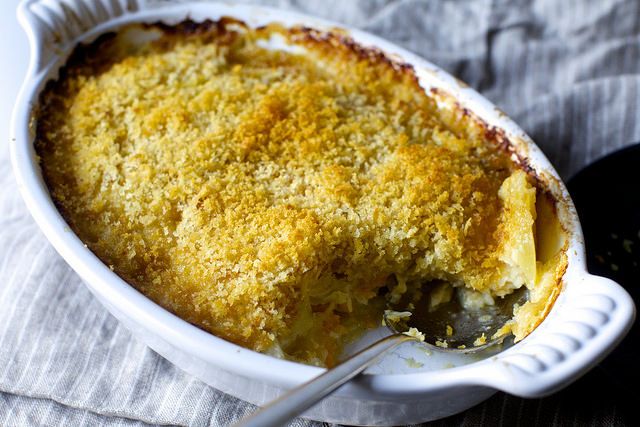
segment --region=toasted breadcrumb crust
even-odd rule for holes
[[[461,111],[442,108],[419,87],[412,71],[348,43],[339,44],[302,29],[287,30],[274,26],[253,30],[231,20],[199,24],[184,23],[176,27],[158,26],[142,29],[156,35],[143,45],[127,43],[122,35],[102,37],[89,46],[78,46],[55,82],[50,82],[41,97],[35,146],[41,159],[44,177],[63,216],[87,246],[118,274],[156,302],[195,325],[242,346],[317,365],[334,365],[344,342],[379,323],[384,304],[381,295],[400,282],[414,285],[437,279],[499,296],[525,284],[531,268],[511,265],[504,249],[518,246],[519,237],[532,247],[532,236],[514,234],[531,232],[532,216],[513,214],[499,189],[510,176],[535,200],[530,180],[486,135],[485,129]],[[305,53],[266,49],[260,41],[277,35],[305,49]]]

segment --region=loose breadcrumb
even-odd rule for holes
[[[449,343],[445,340],[436,340],[435,343],[436,346],[443,348],[445,348],[445,349],[449,347]]]
[[[410,327],[408,331],[404,332],[405,335],[416,338],[417,339],[422,342],[424,342],[425,338],[424,334],[414,327]]]
[[[483,333],[482,335],[475,340],[473,345],[476,346],[480,346],[486,344],[487,340],[485,334]]]
[[[392,310],[385,310],[384,315],[382,319],[382,326],[390,326],[387,322],[391,323],[403,320],[408,320],[413,313],[406,311],[401,312]]]
[[[405,361],[408,367],[413,368],[422,368],[424,365],[424,363],[418,361],[412,357],[405,359]]]

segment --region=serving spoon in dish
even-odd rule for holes
[[[507,335],[492,338],[513,316],[514,305],[521,305],[528,300],[528,292],[524,286],[511,294],[495,300],[495,304],[471,309],[465,308],[456,297],[429,310],[429,304],[420,304],[413,309],[410,316],[390,310],[384,313],[384,323],[392,334],[385,337],[351,356],[341,363],[313,379],[293,389],[246,418],[237,423],[234,427],[261,427],[280,426],[304,411],[362,372],[384,354],[403,343],[410,341],[418,342],[435,350],[460,353],[477,353],[499,344],[505,339]],[[413,332],[414,327],[419,333]]]

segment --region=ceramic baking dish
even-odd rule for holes
[[[365,425],[381,425],[414,423],[441,418],[464,410],[487,398],[497,390],[524,397],[537,397],[552,393],[576,379],[606,356],[624,336],[634,319],[634,305],[628,294],[617,284],[607,279],[591,275],[586,270],[582,234],[572,201],[556,172],[540,150],[520,128],[483,97],[434,65],[384,40],[354,29],[344,29],[357,43],[379,49],[394,60],[412,65],[424,90],[437,89],[483,120],[489,128],[497,131],[543,180],[558,201],[558,215],[568,235],[568,265],[562,281],[562,289],[550,313],[537,329],[524,340],[499,352],[476,357],[425,352],[419,345],[407,344],[386,357],[360,377],[305,413],[306,417],[323,421]],[[149,7],[135,0],[27,0],[20,5],[17,16],[28,34],[31,50],[31,62],[13,114],[11,137],[12,162],[20,190],[31,213],[48,239],[108,310],[140,339],[171,362],[217,389],[259,405],[321,373],[322,369],[275,358],[240,347],[210,334],[180,319],[149,300],[120,278],[91,253],[70,229],[56,209],[43,180],[34,150],[32,113],[44,84],[56,76],[71,50],[80,41],[86,42],[128,23],[162,21],[172,25],[188,18],[198,21],[230,16],[255,26],[277,21],[288,26],[300,24],[327,32],[337,24],[294,13],[260,7],[210,3],[186,3]],[[380,335],[382,331],[372,331],[362,342]]]

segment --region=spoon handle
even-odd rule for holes
[[[415,338],[402,334],[393,334],[378,341],[347,359],[345,361],[315,378],[286,393],[253,414],[237,423],[234,427],[263,427],[280,426],[312,406],[360,373],[380,356],[404,342],[416,340]]]

